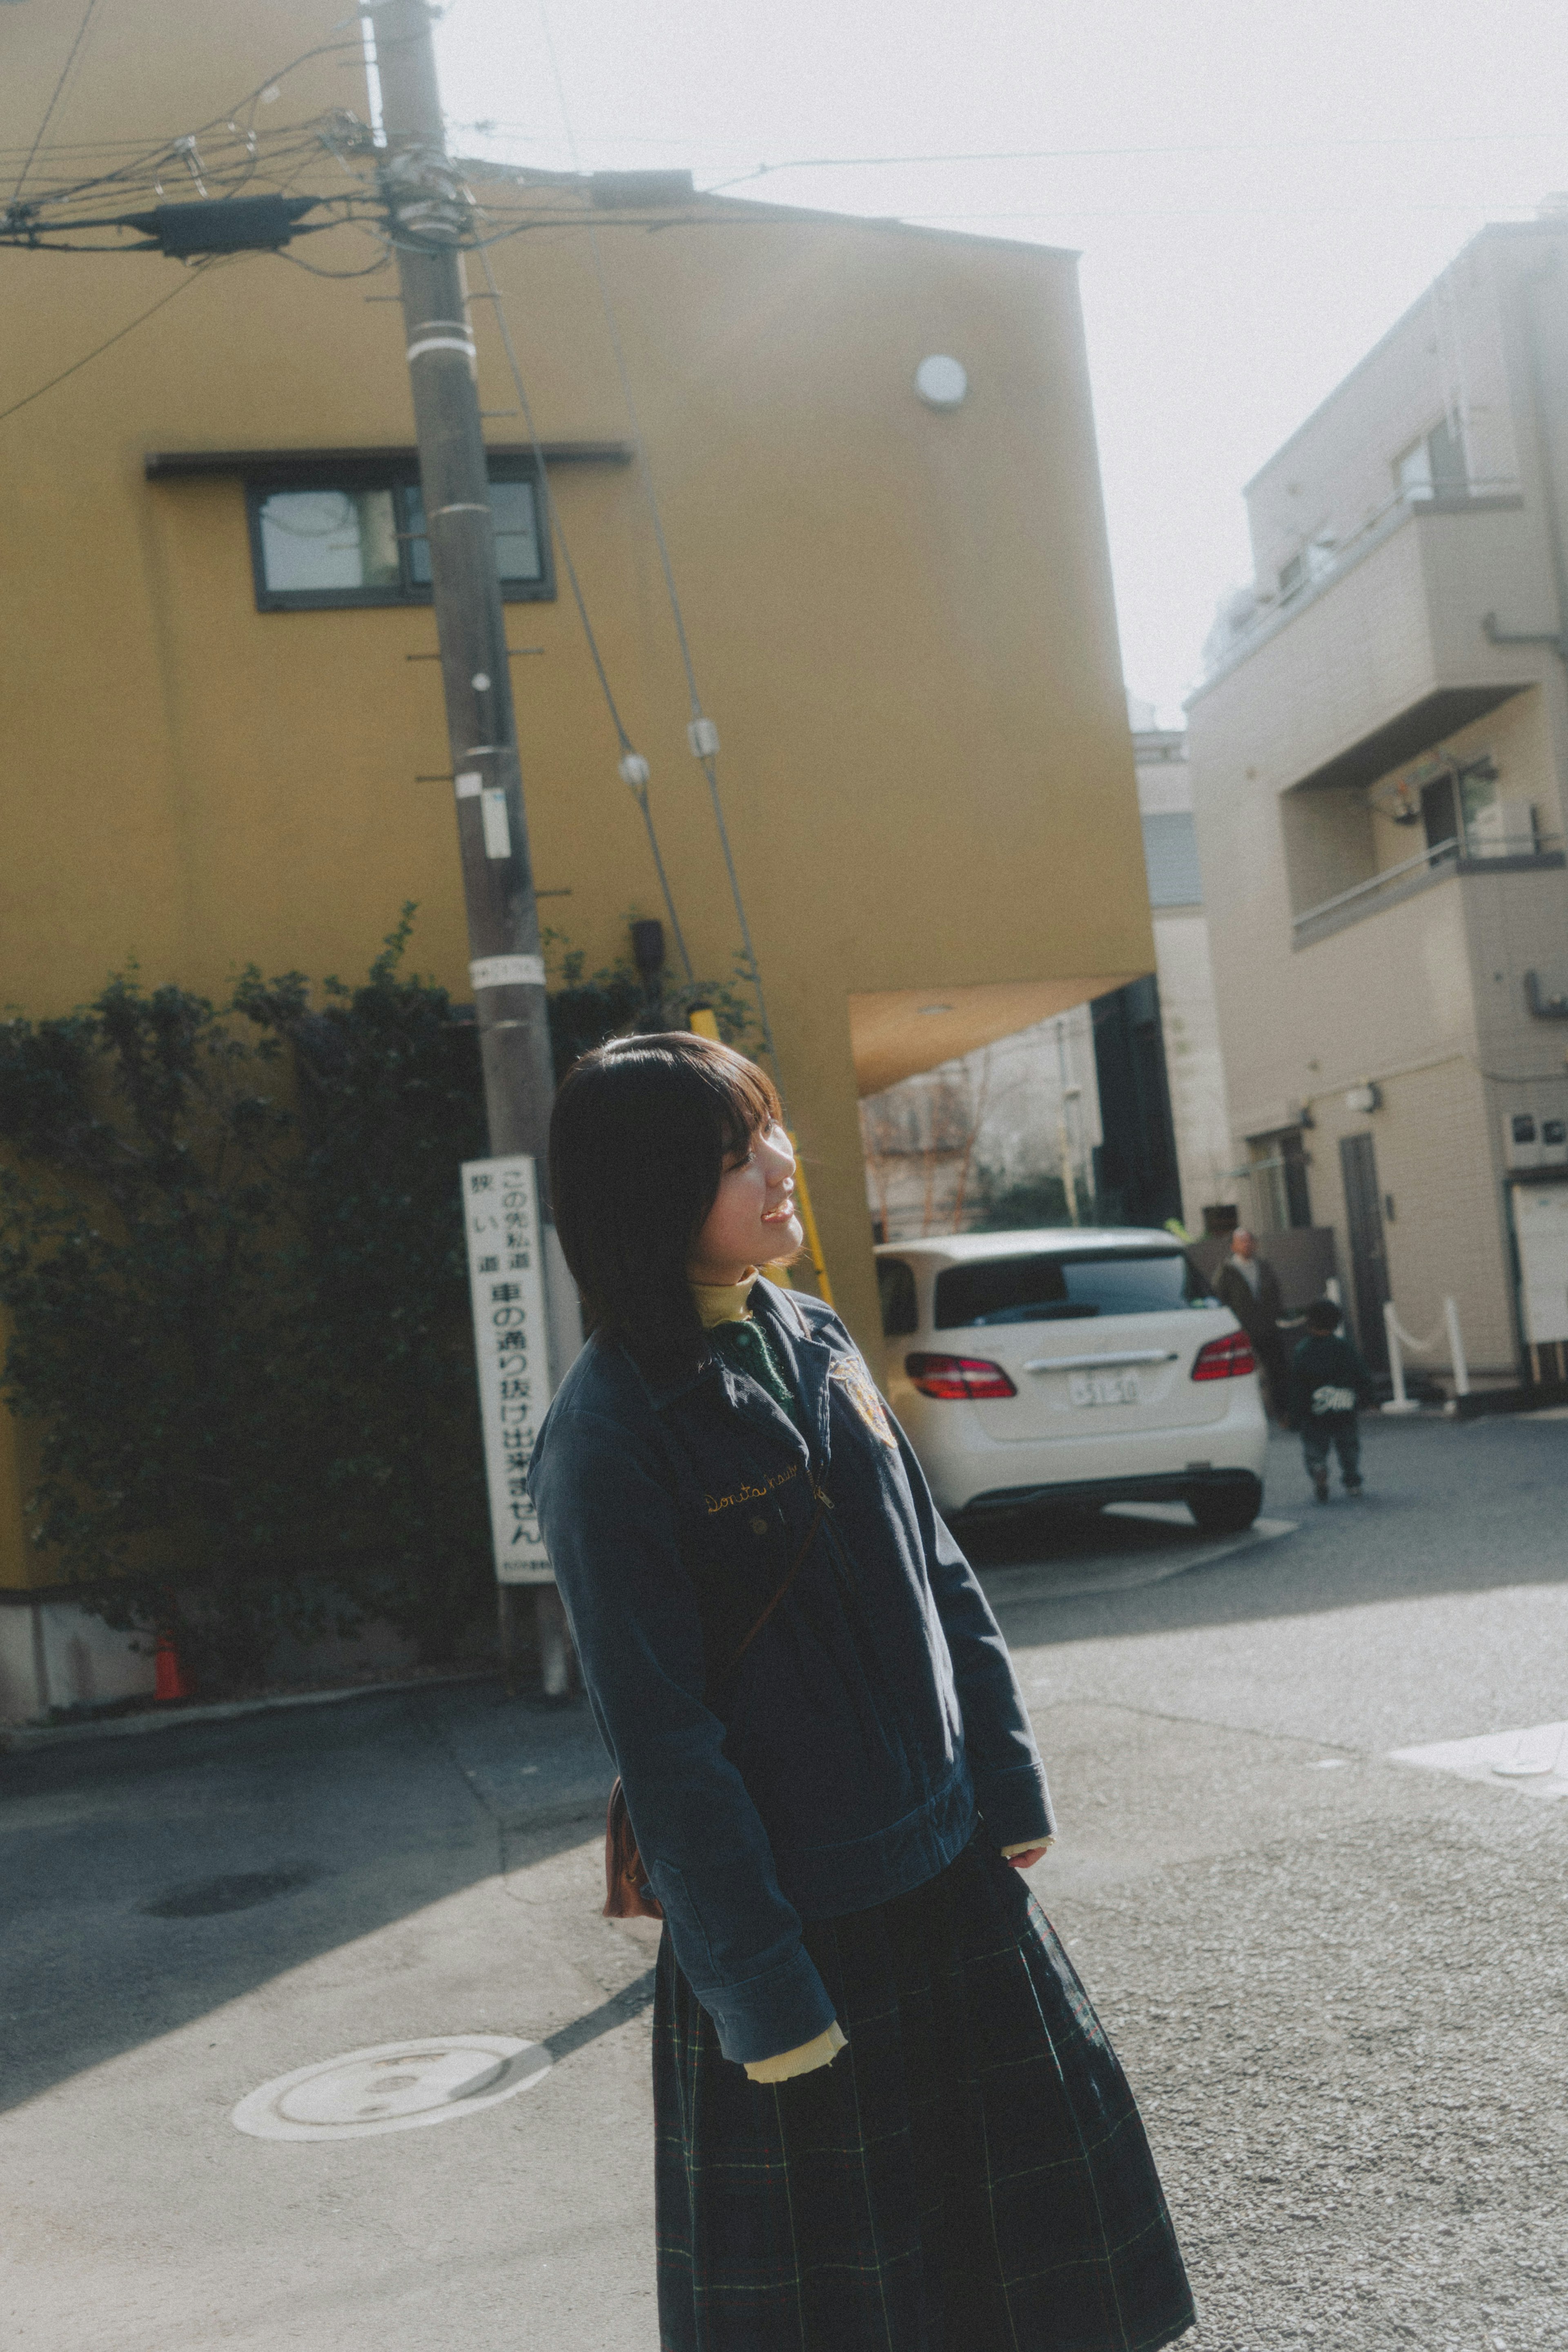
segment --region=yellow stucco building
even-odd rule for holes
[[[652,766],[652,807],[696,971],[727,976],[740,944],[704,777],[687,745],[688,699],[614,341],[619,340],[704,698],[721,735],[717,774],[837,1297],[864,1339],[876,1315],[856,1096],[1149,971],[1154,959],[1072,256],[1039,247],[695,196],[669,174],[646,181],[485,178],[482,199],[538,224],[489,249],[564,530],[629,732]],[[324,279],[377,258],[365,229],[340,228],[290,249],[187,268],[160,255],[0,251],[0,508],[4,509],[3,993],[31,1015],[66,1010],[133,955],[146,978],[218,991],[238,967],[362,971],[406,898],[418,899],[417,961],[461,997],[470,993],[434,621],[417,578],[411,413],[395,273]],[[508,492],[517,580],[509,615],[525,793],[546,917],[595,968],[625,954],[629,918],[663,914],[655,874],[556,547],[527,541],[538,490],[493,299],[473,301],[481,399]],[[324,0],[169,0],[155,14],[110,0],[70,77],[26,193],[53,184],[99,141],[153,140],[234,115],[261,138],[368,103],[355,33]],[[0,145],[25,152],[70,45],[79,12],[33,0],[0,16]],[[325,589],[310,518],[353,509],[359,592]],[[11,1433],[0,1426],[0,1580],[26,1580]],[[934,354],[962,362],[964,396],[944,408],[920,396],[915,372]],[[176,298],[110,349],[28,399],[167,292]],[[341,184],[325,147],[302,185]]]

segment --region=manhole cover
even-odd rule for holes
[[[185,1918],[233,1912],[257,1906],[311,1883],[319,1874],[308,1867],[221,1875],[179,1885],[141,1906],[147,1916]]]
[[[443,2035],[432,2039],[378,2045],[297,2070],[248,2094],[233,2110],[233,2124],[250,2136],[277,2139],[318,2140],[354,2137],[455,2119],[503,2101],[538,2081],[553,2063],[541,2044],[507,2037]]]

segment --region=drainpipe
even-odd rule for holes
[[[1552,570],[1558,624],[1556,633],[1514,633],[1499,628],[1495,613],[1489,612],[1482,619],[1483,635],[1494,646],[1546,646],[1555,654],[1568,674],[1568,565],[1552,447],[1545,428],[1546,406],[1534,289],[1558,277],[1558,257],[1553,253],[1540,268],[1526,275],[1519,283],[1519,305],[1522,319],[1533,439],[1542,489],[1542,503]]]

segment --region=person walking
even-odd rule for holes
[[[1331,1444],[1337,1454],[1344,1492],[1355,1495],[1363,1490],[1357,1408],[1373,1401],[1373,1383],[1358,1349],[1338,1331],[1343,1316],[1337,1303],[1325,1297],[1311,1303],[1305,1310],[1306,1337],[1296,1345],[1291,1360],[1289,1391],[1290,1424],[1301,1434],[1305,1465],[1317,1503],[1327,1504],[1330,1491],[1328,1465]]]
[[[770,1079],[731,1048],[677,1032],[618,1040],[582,1057],[561,1084],[549,1136],[553,1214],[591,1334],[540,1428],[528,1479],[599,1728],[622,1779],[634,1885],[663,1917],[653,2011],[656,2256],[661,2352],[1153,2352],[1182,2336],[1196,2316],[1180,2254],[1133,2094],[1070,1962],[1021,1876],[1052,1843],[1051,1801],[1022,1697],[998,1624],[848,1330],[828,1307],[767,1276],[801,1248],[791,1150]]]
[[[1277,1422],[1286,1422],[1289,1379],[1289,1348],[1280,1328],[1284,1312],[1281,1288],[1273,1266],[1258,1255],[1255,1238],[1248,1229],[1237,1227],[1231,1237],[1231,1251],[1214,1278],[1215,1294],[1233,1314],[1250,1341],[1261,1370],[1268,1410]]]

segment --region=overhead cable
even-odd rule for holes
[[[759,964],[750,929],[723,809],[716,775],[717,730],[703,709],[688,637],[637,407],[627,369],[593,217],[588,223],[590,244],[606,327],[625,404],[687,686],[691,714],[688,741],[705,773],[744,950],[747,977],[756,995],[765,1045],[782,1093],[783,1073],[772,1031]],[[574,169],[579,169],[577,146],[550,24],[548,0],[539,0],[539,14],[558,101]]]
[[[98,5],[98,0],[87,0],[87,5],[74,40],[51,95],[37,131],[29,149],[13,192],[13,202],[19,196],[48,125],[54,115],[70,74],[80,52]]]
[[[193,263],[172,289],[102,342],[31,392],[0,412],[0,424],[19,412],[99,358],[184,292],[214,262]]]
[[[569,544],[555,503],[543,449],[517,360],[503,299],[486,249],[480,247],[480,262],[493,302],[494,313],[519,405],[534,453],[541,495],[541,521],[547,530],[553,529],[598,680],[622,751],[621,774],[638,802],[675,943],[688,982],[695,978],[662,856],[650,804],[647,763],[637,751],[616,703]]]

